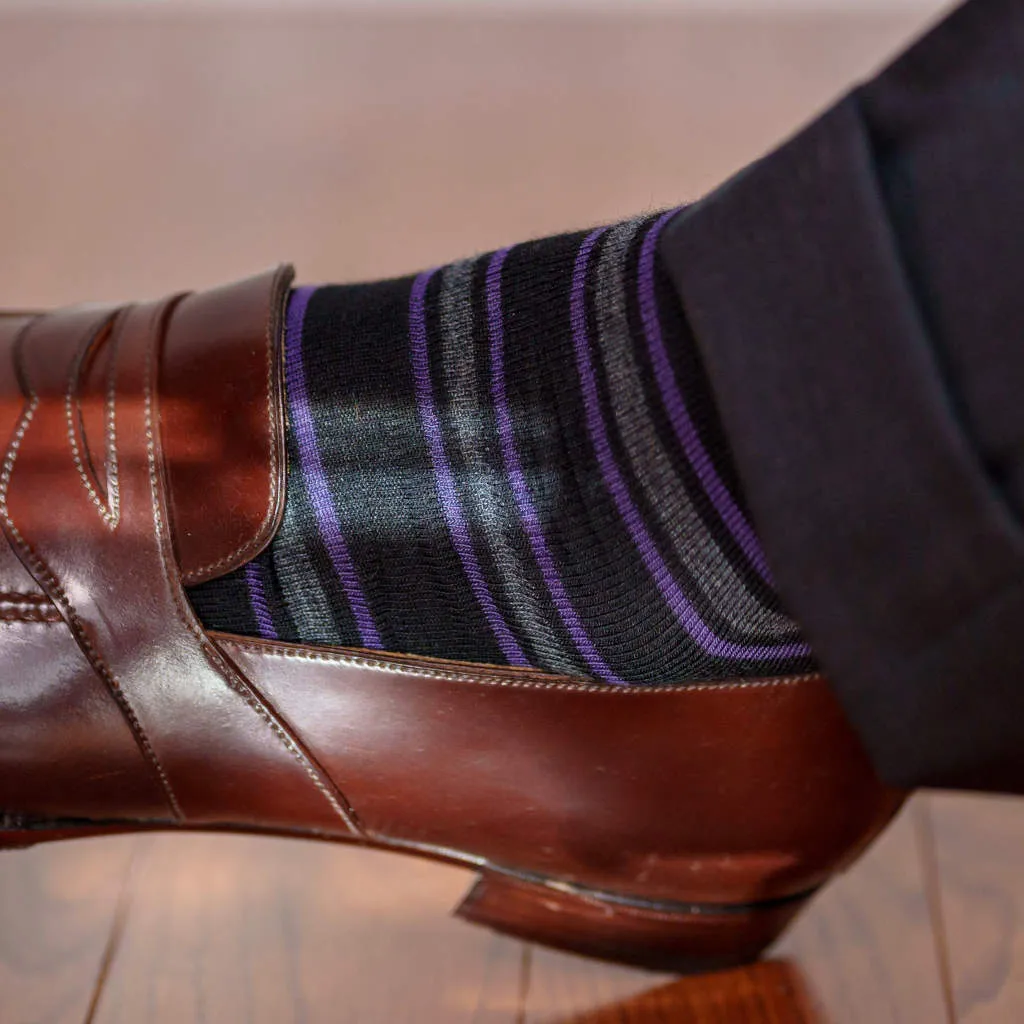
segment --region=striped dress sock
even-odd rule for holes
[[[773,590],[770,572],[744,506],[698,355],[677,300],[659,263],[656,244],[671,211],[594,230],[530,242],[393,281],[296,289],[288,306],[286,342],[288,490],[282,527],[267,550],[243,569],[189,591],[200,616],[209,628],[311,644],[336,644],[482,662],[523,665],[618,683],[651,683],[789,673],[811,668],[809,650]]]

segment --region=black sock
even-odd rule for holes
[[[787,673],[808,669],[811,659],[794,623],[781,611],[739,490],[699,360],[681,310],[659,263],[654,243],[671,212],[589,232],[551,237],[399,280],[296,290],[291,297],[286,344],[289,471],[284,524],[267,551],[237,573],[191,589],[196,608],[207,627],[310,644],[337,644],[482,662],[520,664],[615,682],[659,682]]]

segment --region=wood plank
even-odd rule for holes
[[[868,853],[820,894],[771,953],[776,966],[712,976],[707,984],[690,978],[666,987],[667,976],[597,963],[538,949],[534,953],[526,1006],[529,1021],[634,1021],[672,1019],[658,1016],[667,1005],[685,1021],[692,1005],[721,1005],[718,1020],[763,1021],[817,1019],[833,1024],[916,1024],[946,1020],[947,1009],[932,927],[932,913],[922,865],[916,806],[912,803]]]
[[[528,1020],[562,1024],[816,1024],[819,1020],[799,974],[790,964],[782,961],[765,961],[747,967],[684,978],[658,985],[619,1001],[566,1016],[529,1015]]]
[[[774,950],[775,955],[791,957],[803,973],[825,1020],[832,1024],[916,1024],[948,1020],[950,1011],[944,990],[941,957],[933,931],[934,912],[925,871],[928,837],[921,834],[920,817],[924,796],[912,799],[878,842],[856,864],[825,888]]]
[[[939,794],[930,800],[930,816],[935,838],[937,882],[941,897],[941,927],[948,948],[950,984],[958,1022],[965,1024],[1002,1024],[1024,1020],[1024,800],[1008,797],[988,797],[966,794]]]
[[[613,1008],[641,999],[645,993],[659,990],[676,980],[671,975],[605,963],[535,946],[531,950],[525,1009],[527,1024],[577,1019],[593,1013],[612,1012]]]
[[[130,880],[130,865],[139,841],[129,836],[103,841],[82,840],[23,850],[0,852],[0,1020],[5,1024],[78,1024],[86,1018],[105,952]]]
[[[925,872],[928,836],[922,836],[919,821],[924,795],[913,798],[886,832],[852,868],[832,881],[777,945],[773,955],[792,959],[802,972],[825,1020],[832,1024],[918,1024],[947,1021],[950,1012],[944,988],[941,955],[933,930],[934,911]]]
[[[472,881],[471,872],[412,858],[319,842],[221,835],[158,836],[135,879],[130,920],[96,1015],[96,1024],[188,1024],[209,1021],[255,1024],[363,1022],[371,1020],[511,1024],[519,1011],[522,944],[469,926],[447,916]]]

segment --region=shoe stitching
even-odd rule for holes
[[[278,350],[277,337],[284,329],[282,312],[271,310],[265,331],[266,351],[266,420],[268,437],[270,486],[266,511],[256,533],[228,554],[214,561],[182,574],[182,580],[186,583],[191,583],[213,570],[219,569],[241,557],[255,553],[277,507],[280,488],[278,473],[279,455],[279,441],[276,423],[274,398],[275,394],[275,356]],[[275,299],[278,287],[275,280]],[[284,289],[286,298],[288,289]]]
[[[58,609],[46,610],[34,610],[26,608],[22,609],[5,608],[0,610],[0,622],[11,622],[55,624],[63,621]]]
[[[22,358],[22,343],[31,324],[22,329],[15,340],[13,358],[28,401],[7,449],[0,475],[0,513],[9,535],[16,543],[37,579],[41,579],[49,588],[51,598],[63,606],[68,624],[93,668],[107,686],[130,726],[140,749],[156,774],[172,813],[180,820],[184,817],[167,775],[131,703],[114,674],[88,637],[86,626],[60,583],[47,564],[22,535],[11,517],[8,504],[8,493],[14,466],[22,443],[40,402],[39,396],[29,385]]]
[[[49,603],[49,600],[45,594],[35,592],[23,591],[0,591],[0,603],[13,603],[17,604],[36,603]]]
[[[157,468],[152,408],[152,359],[153,345],[147,348],[144,387],[144,410],[149,476],[154,524],[161,567],[179,619],[199,643],[207,658],[232,690],[240,695],[250,709],[260,717],[299,765],[317,789],[352,833],[358,836],[365,834],[354,812],[340,792],[333,793],[296,740],[257,697],[252,684],[244,680],[206,635],[182,599],[179,584],[172,574],[165,550],[165,528],[161,510],[160,487]]]
[[[223,639],[225,645],[259,654],[308,661],[317,661],[456,682],[464,682],[503,688],[549,690],[607,694],[635,695],[674,692],[701,692],[792,687],[824,680],[820,673],[764,679],[655,684],[641,684],[625,686],[583,681],[576,682],[557,678],[541,679],[534,677],[525,679],[501,678],[467,672],[448,671],[394,661],[330,652],[309,652],[281,646],[270,642],[251,642],[244,639]]]
[[[90,350],[116,317],[116,313],[105,319],[84,343],[71,365],[65,397],[65,412],[67,424],[67,434],[75,467],[90,499],[101,518],[111,530],[115,530],[120,520],[120,501],[115,411],[116,395],[116,359],[121,337],[123,321],[118,326],[109,342],[111,346],[106,395],[105,422],[105,436],[106,454],[105,471],[108,495],[107,501],[100,497],[85,467],[77,440],[74,419],[76,389],[81,369]]]
[[[59,611],[52,603],[46,595],[25,593],[0,593],[0,619],[7,621],[36,621],[61,622],[62,618]]]

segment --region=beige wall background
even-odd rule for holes
[[[943,4],[852,0],[840,9],[793,10],[785,0],[742,11],[729,0],[699,11],[688,0],[647,9],[642,0],[620,0],[614,9],[563,9],[568,0],[462,0],[453,5],[423,0],[312,0],[87,0],[19,0],[20,8],[0,11],[0,299],[15,306],[148,295],[227,280],[286,258],[296,262],[302,281],[363,279],[402,273],[521,239],[601,223],[695,199],[795,130],[818,110],[907,45]]]

